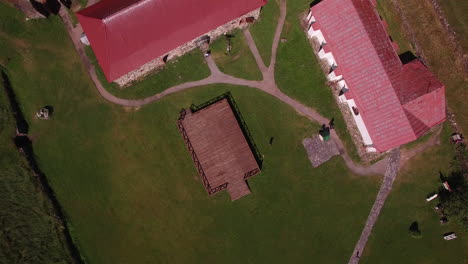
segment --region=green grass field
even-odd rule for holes
[[[337,157],[317,169],[312,169],[301,142],[303,138],[316,133],[318,125],[296,114],[291,108],[268,95],[252,88],[224,85],[211,85],[172,95],[134,111],[110,104],[101,98],[87,75],[59,19],[55,17],[45,20],[26,21],[16,10],[0,3],[0,63],[8,69],[12,83],[31,127],[31,135],[38,159],[70,221],[73,236],[88,263],[198,263],[202,262],[245,263],[346,263],[360,234],[381,181],[381,177],[361,177],[353,175],[347,170],[341,158]],[[232,203],[227,193],[223,192],[211,197],[207,196],[176,126],[179,110],[192,104],[199,104],[227,91],[231,91],[264,158],[263,172],[248,181],[253,194]],[[363,263],[406,263],[424,263],[445,258],[456,261],[463,257],[460,248],[466,248],[465,240],[460,239],[451,247],[439,242],[439,232],[445,232],[437,224],[424,200],[427,191],[434,188],[439,169],[445,170],[450,156],[444,156],[447,145],[421,156],[401,175],[365,252]],[[288,42],[280,44],[277,73],[280,88],[318,109],[326,116],[341,117],[305,37],[299,27],[297,15],[309,5],[305,1],[291,2],[284,33]],[[51,121],[40,121],[33,118],[35,111],[46,104],[54,107],[55,113]],[[411,241],[406,230],[413,220],[419,220],[424,239]],[[139,97],[156,93],[141,88],[140,92],[128,92],[127,97]],[[160,83],[175,82],[169,75],[160,75]],[[201,54],[194,54],[189,60],[202,60]],[[270,137],[275,137],[272,147],[268,144]],[[183,75],[188,79],[203,75]],[[431,166],[426,166],[426,158],[431,160]]]
[[[35,263],[39,264],[62,263],[72,263],[72,259],[67,249],[61,223],[54,217],[52,204],[43,191],[37,177],[29,168],[24,155],[17,150],[13,142],[16,127],[3,85],[3,78],[0,77],[0,192],[1,221],[0,226],[0,263]]]
[[[228,56],[226,49],[227,47],[227,42],[226,38],[222,36],[210,44],[213,59],[214,59],[220,71],[233,76],[249,80],[262,80],[262,75],[250,50],[244,36],[243,31],[238,30],[229,33],[233,36],[231,39],[232,50]]]
[[[449,165],[453,157],[449,154],[454,152],[453,147],[447,140],[451,132],[447,124],[442,134],[443,144],[419,155],[409,164],[403,168],[394,184],[393,189],[380,216],[361,259],[363,264],[370,263],[423,263],[427,264],[436,263],[465,263],[468,258],[468,241],[463,233],[455,223],[451,222],[442,226],[439,221],[440,215],[432,208],[437,204],[437,200],[426,202],[425,198],[430,192],[440,189],[439,171],[448,176],[450,170]],[[413,239],[408,233],[409,227],[413,221],[417,221],[423,236],[421,239]],[[452,241],[445,241],[441,235],[448,232],[454,232],[460,237]]]
[[[274,35],[276,28],[279,15],[279,0],[269,0],[267,4],[263,8],[259,20],[250,27],[251,32],[260,54],[265,64],[268,68],[271,59],[272,45]]]
[[[433,209],[437,201],[428,203],[424,200],[429,193],[440,188],[439,171],[445,175],[450,173],[454,152],[453,145],[449,144],[449,137],[452,132],[446,122],[440,138],[442,145],[434,147],[418,156],[403,168],[394,184],[394,188],[388,199],[371,236],[369,242],[362,258],[362,263],[465,263],[468,258],[466,250],[468,243],[463,232],[453,222],[443,226],[439,222],[440,217]],[[418,29],[416,37],[430,63],[430,67],[446,85],[449,108],[456,113],[462,127],[466,125],[466,118],[462,113],[466,110],[462,101],[466,97],[458,92],[465,86],[458,86],[462,82],[457,72],[448,73],[447,65],[453,65],[451,58],[451,53],[437,48],[443,45],[445,39],[439,28],[435,27],[429,23],[431,10],[424,8],[424,5],[415,6],[416,2],[401,1],[401,7],[409,14],[413,14],[409,19],[411,25]],[[400,45],[400,53],[407,51],[413,51],[412,45],[401,26],[401,19],[397,16],[393,5],[387,1],[379,1],[379,12],[389,25],[389,31],[393,39]],[[417,221],[424,238],[418,239],[411,238],[408,233],[409,227],[413,221]],[[454,231],[460,236],[456,241],[444,241],[441,234]],[[421,143],[428,139],[427,135],[417,141]],[[414,147],[415,143],[409,143],[405,148]]]
[[[8,49],[1,49],[0,58],[11,75],[11,80],[31,127],[31,135],[38,159],[70,221],[74,238],[89,263],[188,263],[211,262],[237,263],[242,262],[302,262],[313,259],[319,262],[344,262],[350,253],[363,225],[380,182],[379,177],[356,177],[347,171],[341,159],[337,157],[319,169],[312,169],[301,143],[302,139],[315,133],[318,127],[269,95],[250,88],[221,85],[198,88],[168,97],[134,112],[112,105],[101,99],[87,76],[58,18],[25,22],[16,11],[1,3],[2,21],[2,45]],[[203,102],[228,90],[232,93],[265,160],[263,172],[249,181],[252,194],[236,202],[230,202],[227,192],[211,197],[207,196],[176,126],[179,108]],[[40,121],[33,118],[34,111],[46,104],[52,105],[56,111],[51,121]],[[267,144],[271,136],[275,138],[273,146]]]

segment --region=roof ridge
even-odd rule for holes
[[[117,10],[111,14],[103,18],[102,19],[103,22],[106,23],[116,17],[122,14],[123,13],[129,12],[142,4],[142,2],[146,2],[155,1],[153,0],[135,0],[134,2],[127,6],[123,6],[123,7]]]

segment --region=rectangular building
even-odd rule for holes
[[[446,117],[445,86],[417,59],[405,64],[402,63],[396,50],[397,46],[393,43],[386,30],[386,25],[377,12],[375,0],[324,0],[311,7],[306,19],[308,36],[317,44],[317,56],[328,65],[327,77],[330,82],[338,84],[340,91],[340,100],[348,105],[361,136],[367,151],[372,152],[383,152],[415,140],[426,132],[432,127],[444,121]]]
[[[233,201],[251,193],[245,179],[260,172],[260,168],[231,107],[228,99],[223,99],[195,112],[188,110],[183,110],[181,117],[178,122],[179,131],[182,135],[206,190],[210,195],[220,191],[226,188]]]
[[[249,17],[258,18],[261,7],[266,4],[266,0],[127,0],[103,0],[78,12],[77,17],[88,39],[106,78],[110,82],[114,81],[122,85],[139,78],[165,63],[167,60],[181,55],[197,46],[197,40],[204,36],[214,38],[235,28],[245,26]]]

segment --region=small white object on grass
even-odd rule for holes
[[[431,196],[426,198],[426,201],[429,201],[433,200],[438,197],[438,194],[435,194]]]

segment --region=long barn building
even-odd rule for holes
[[[340,101],[347,104],[361,135],[367,152],[383,152],[417,139],[432,127],[444,121],[446,117],[445,86],[417,59],[404,64],[401,61],[396,50],[398,45],[393,43],[386,30],[386,25],[377,12],[375,0],[324,0],[311,7],[306,19],[308,30],[308,36],[316,42],[318,47],[316,51],[320,60],[325,62],[330,69],[327,76],[328,80],[337,84],[340,91],[339,97]]]
[[[162,66],[166,61],[179,56],[197,47],[197,42],[202,38],[215,38],[236,28],[241,28],[259,16],[260,8],[267,3],[265,0],[128,0],[103,0],[78,12],[77,17],[89,41],[106,78],[110,82],[114,81],[120,85],[124,85],[145,75],[157,68]]]

